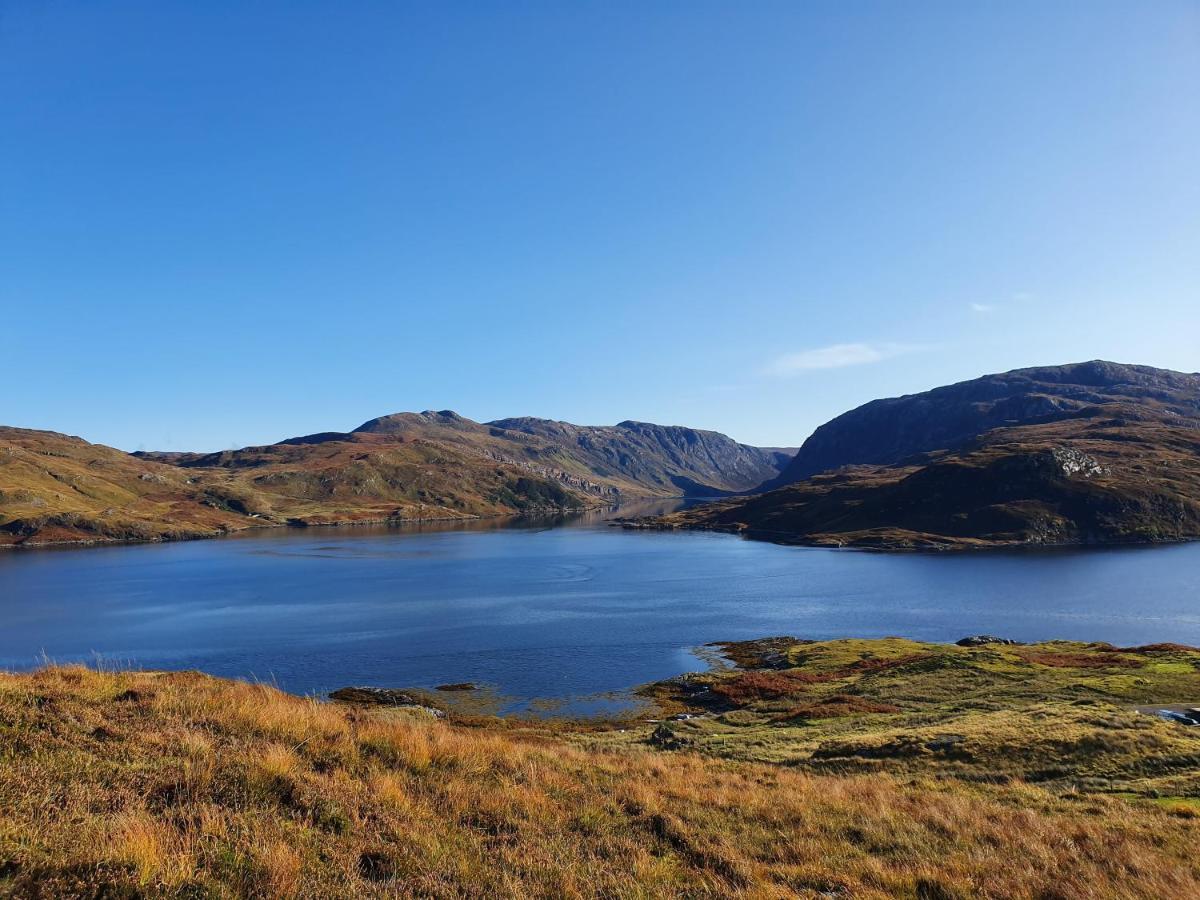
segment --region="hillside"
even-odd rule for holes
[[[0,545],[162,540],[211,536],[255,527],[393,520],[444,519],[510,514],[526,510],[586,506],[589,498],[552,479],[436,444],[421,442],[366,444],[331,442],[315,446],[280,445],[239,452],[230,465],[172,465],[48,432],[0,428]]]
[[[958,548],[1015,544],[1076,544],[1169,541],[1200,537],[1200,377],[1142,367],[1095,362],[1063,367],[1021,370],[892,400],[875,401],[825,424],[806,442],[780,480],[805,477],[754,497],[722,501],[662,519],[656,525],[713,528],[773,539],[822,545],[894,548]]]
[[[1023,369],[983,377],[907,396],[876,400],[841,415],[818,428],[804,443],[796,455],[772,486],[779,486],[849,465],[896,464],[920,453],[960,449],[977,437],[995,428],[1048,423],[1079,417],[1094,418],[1097,409],[1119,410],[1126,419],[1158,421],[1200,428],[1200,375],[1096,360],[1078,364]]]
[[[537,476],[559,481],[567,488],[602,498],[636,497],[715,496],[750,490],[777,476],[795,451],[784,448],[759,448],[740,444],[722,434],[683,427],[624,422],[616,426],[585,426],[534,418],[514,418],[481,424],[448,410],[393,414],[368,421],[351,432],[328,432],[288,439],[277,444],[209,454],[146,454],[142,456],[188,467],[248,468],[261,466],[282,458],[294,462],[325,452],[315,448],[350,444],[367,453],[386,447],[426,442],[472,456],[518,467]]]
[[[713,432],[627,423],[611,428],[588,428],[548,422],[539,434],[531,418],[483,425],[448,412],[393,415],[370,421],[351,432],[331,432],[289,439],[272,445],[215,453],[126,453],[51,432],[0,427],[0,545],[178,539],[267,526],[475,517],[613,504],[624,498],[677,496],[694,492],[711,495],[749,489],[778,474],[791,452],[746,447]]]
[[[1190,666],[1187,650],[1064,646],[963,650],[902,642],[775,641],[729,647],[750,669],[697,676],[692,695],[671,699],[689,678],[651,688],[700,717],[668,724],[539,726],[501,720],[441,720],[401,708],[344,707],[194,673],[106,672],[61,667],[0,679],[0,895],[16,897],[828,897],[881,898],[1180,897],[1200,894],[1194,731],[1130,711],[1106,684],[1132,671],[1148,680],[1139,697],[1169,684],[1169,672]],[[720,709],[693,703],[701,687],[729,701]],[[1011,710],[986,693],[998,685]],[[851,704],[837,691],[864,693]]]
[[[551,464],[574,470],[584,468],[597,478],[618,485],[627,484],[626,492],[637,490],[666,496],[687,495],[698,496],[749,491],[772,479],[791,458],[795,450],[784,448],[759,448],[737,443],[723,434],[683,427],[628,421],[610,427],[578,426],[567,423],[533,418],[511,418],[488,423],[493,435],[527,448],[532,437],[545,449],[538,451]]]
[[[677,716],[659,724],[649,739],[656,745],[737,759],[779,763],[814,773],[877,773],[940,776],[978,782],[1035,784],[1059,793],[1082,790],[1149,798],[1172,798],[1194,806],[1200,793],[1200,729],[1166,721],[1154,714],[1161,707],[1189,708],[1200,704],[1200,649],[1171,643],[1119,648],[1108,644],[1058,641],[1027,644],[977,635],[953,645],[896,638],[815,641],[784,637],[714,645],[734,666],[686,675],[644,687],[641,693]],[[607,742],[620,744],[622,735],[608,735]]]

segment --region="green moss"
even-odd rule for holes
[[[1133,706],[1200,702],[1200,651],[1186,648],[1123,650],[1106,645],[1062,641],[1020,646],[994,644],[971,648],[898,639],[807,642],[776,638],[728,645],[741,666],[648,686],[642,692],[668,710],[690,710],[702,716],[668,724],[676,745],[723,757],[776,762],[823,771],[898,771],[910,774],[932,772],[985,781],[1027,780],[1068,789],[1127,791],[1141,796],[1163,791],[1200,795],[1200,728],[1190,729],[1133,710]],[[806,714],[805,710],[837,710],[834,717]]]

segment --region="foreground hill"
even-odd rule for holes
[[[806,442],[779,481],[801,478],[760,495],[720,502],[666,518],[659,524],[732,530],[772,539],[836,546],[948,548],[1013,544],[1073,544],[1168,541],[1200,537],[1200,376],[1095,361],[1077,365],[1016,371],[892,400],[876,401],[826,423]]]
[[[53,432],[0,428],[0,545],[170,539],[207,536],[261,526],[462,518],[613,504],[624,498],[677,496],[689,493],[715,495],[749,489],[778,474],[791,452],[747,447],[717,433],[628,422],[611,428],[588,428],[527,418],[483,425],[448,412],[393,415],[369,422],[352,432],[310,435],[260,447],[209,454],[179,453],[126,453]]]
[[[994,660],[987,649],[944,654],[926,645],[775,642],[765,655],[753,644],[733,648],[748,666],[776,666],[707,676],[706,690],[731,699],[727,710],[667,726],[532,726],[502,721],[441,722],[404,709],[345,708],[195,673],[96,672],[70,667],[0,678],[0,895],[18,897],[731,897],[967,898],[1182,897],[1200,894],[1200,822],[1194,802],[1173,795],[1193,790],[1197,744],[1187,729],[1116,707],[1102,689],[1109,672],[1146,674],[1159,687],[1169,665],[1189,667],[1185,651],[1145,649],[1127,657],[1104,648],[1021,647]],[[1028,667],[1049,692],[1040,705],[1032,687],[1015,710],[975,691],[962,704],[992,705],[967,723],[917,696],[945,697],[982,675],[1013,693],[1011,671]],[[988,757],[999,746],[1017,767],[1051,756],[1055,774],[1041,786],[1010,779],[1010,767],[989,771]],[[1108,755],[1115,770],[1149,773],[1167,797],[1139,799],[1141,787],[1070,776],[1103,769]],[[834,693],[840,683],[871,689],[870,701],[849,702]],[[740,756],[774,753],[789,765],[719,759],[727,749]]]

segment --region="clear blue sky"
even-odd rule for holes
[[[1009,368],[1099,357],[1200,371],[1200,4],[1193,2],[820,3],[605,2],[601,3],[139,2],[0,0],[0,423],[60,430],[124,448],[215,449],[352,426],[389,411],[452,408],[475,419],[527,414],[600,425],[628,418],[715,428],[747,442],[796,445],[821,421],[864,401]]]

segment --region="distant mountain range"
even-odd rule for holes
[[[658,520],[653,525],[716,528],[770,539],[819,545],[891,548],[954,548],[1016,544],[1074,544],[1165,541],[1200,537],[1200,375],[1098,361],[1070,365],[1025,369],[985,377],[913,395],[874,401],[844,414],[817,429],[766,493],[718,502]]]
[[[0,546],[56,543],[161,540],[208,536],[257,526],[450,519],[613,504],[628,498],[725,495],[750,490],[777,476],[794,455],[794,448],[760,448],[739,444],[721,433],[627,421],[611,427],[588,427],[527,417],[479,424],[449,411],[394,414],[369,421],[351,432],[328,432],[289,439],[275,444],[207,454],[155,452],[130,454],[53,432],[0,427]]]

